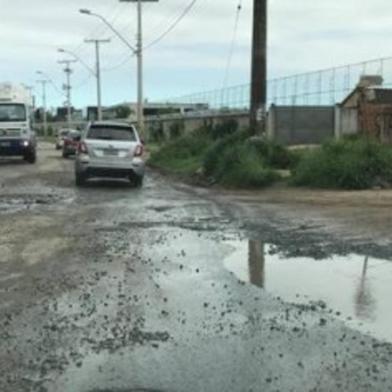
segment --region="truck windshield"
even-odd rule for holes
[[[26,110],[24,105],[20,104],[0,104],[0,122],[22,121],[26,121]]]

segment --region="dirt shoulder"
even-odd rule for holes
[[[281,185],[261,190],[251,190],[247,191],[239,190],[229,190],[220,188],[219,191],[222,191],[238,200],[249,201],[256,201],[272,203],[297,204],[304,204],[318,206],[337,206],[360,207],[364,208],[373,207],[383,208],[388,207],[392,207],[392,190],[376,190],[354,191],[327,190],[300,188],[291,187],[286,185]]]
[[[167,178],[174,187],[193,193],[227,207],[230,212],[238,215],[239,222],[243,219],[258,221],[267,216],[272,225],[274,221],[278,227],[282,225],[289,229],[301,228],[309,234],[313,231],[329,236],[329,241],[344,241],[352,243],[360,243],[364,246],[369,243],[384,247],[391,244],[392,221],[390,218],[389,209],[392,205],[392,190],[342,191],[321,190],[291,187],[282,183],[262,190],[241,190],[229,189],[214,185],[210,186],[200,185],[197,181],[185,180],[164,170],[151,169]]]

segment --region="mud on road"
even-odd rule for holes
[[[61,159],[52,146],[42,143],[38,165],[34,166],[11,161],[0,163],[0,391],[98,392],[157,391],[392,391],[392,342],[389,298],[390,294],[392,248],[388,238],[389,221],[384,207],[374,207],[361,215],[359,206],[341,208],[288,202],[271,196],[190,188],[150,171],[143,189],[135,189],[125,182],[96,182],[77,190],[73,183],[73,161]]]

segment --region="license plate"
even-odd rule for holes
[[[115,150],[104,150],[104,155],[109,156],[117,156],[118,154],[119,153]]]
[[[9,142],[0,142],[0,147],[10,147],[11,145],[11,143]]]

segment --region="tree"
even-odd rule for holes
[[[133,112],[130,107],[129,107],[125,105],[120,105],[122,106],[118,106],[115,110],[116,118],[119,119],[124,119],[129,117]]]

